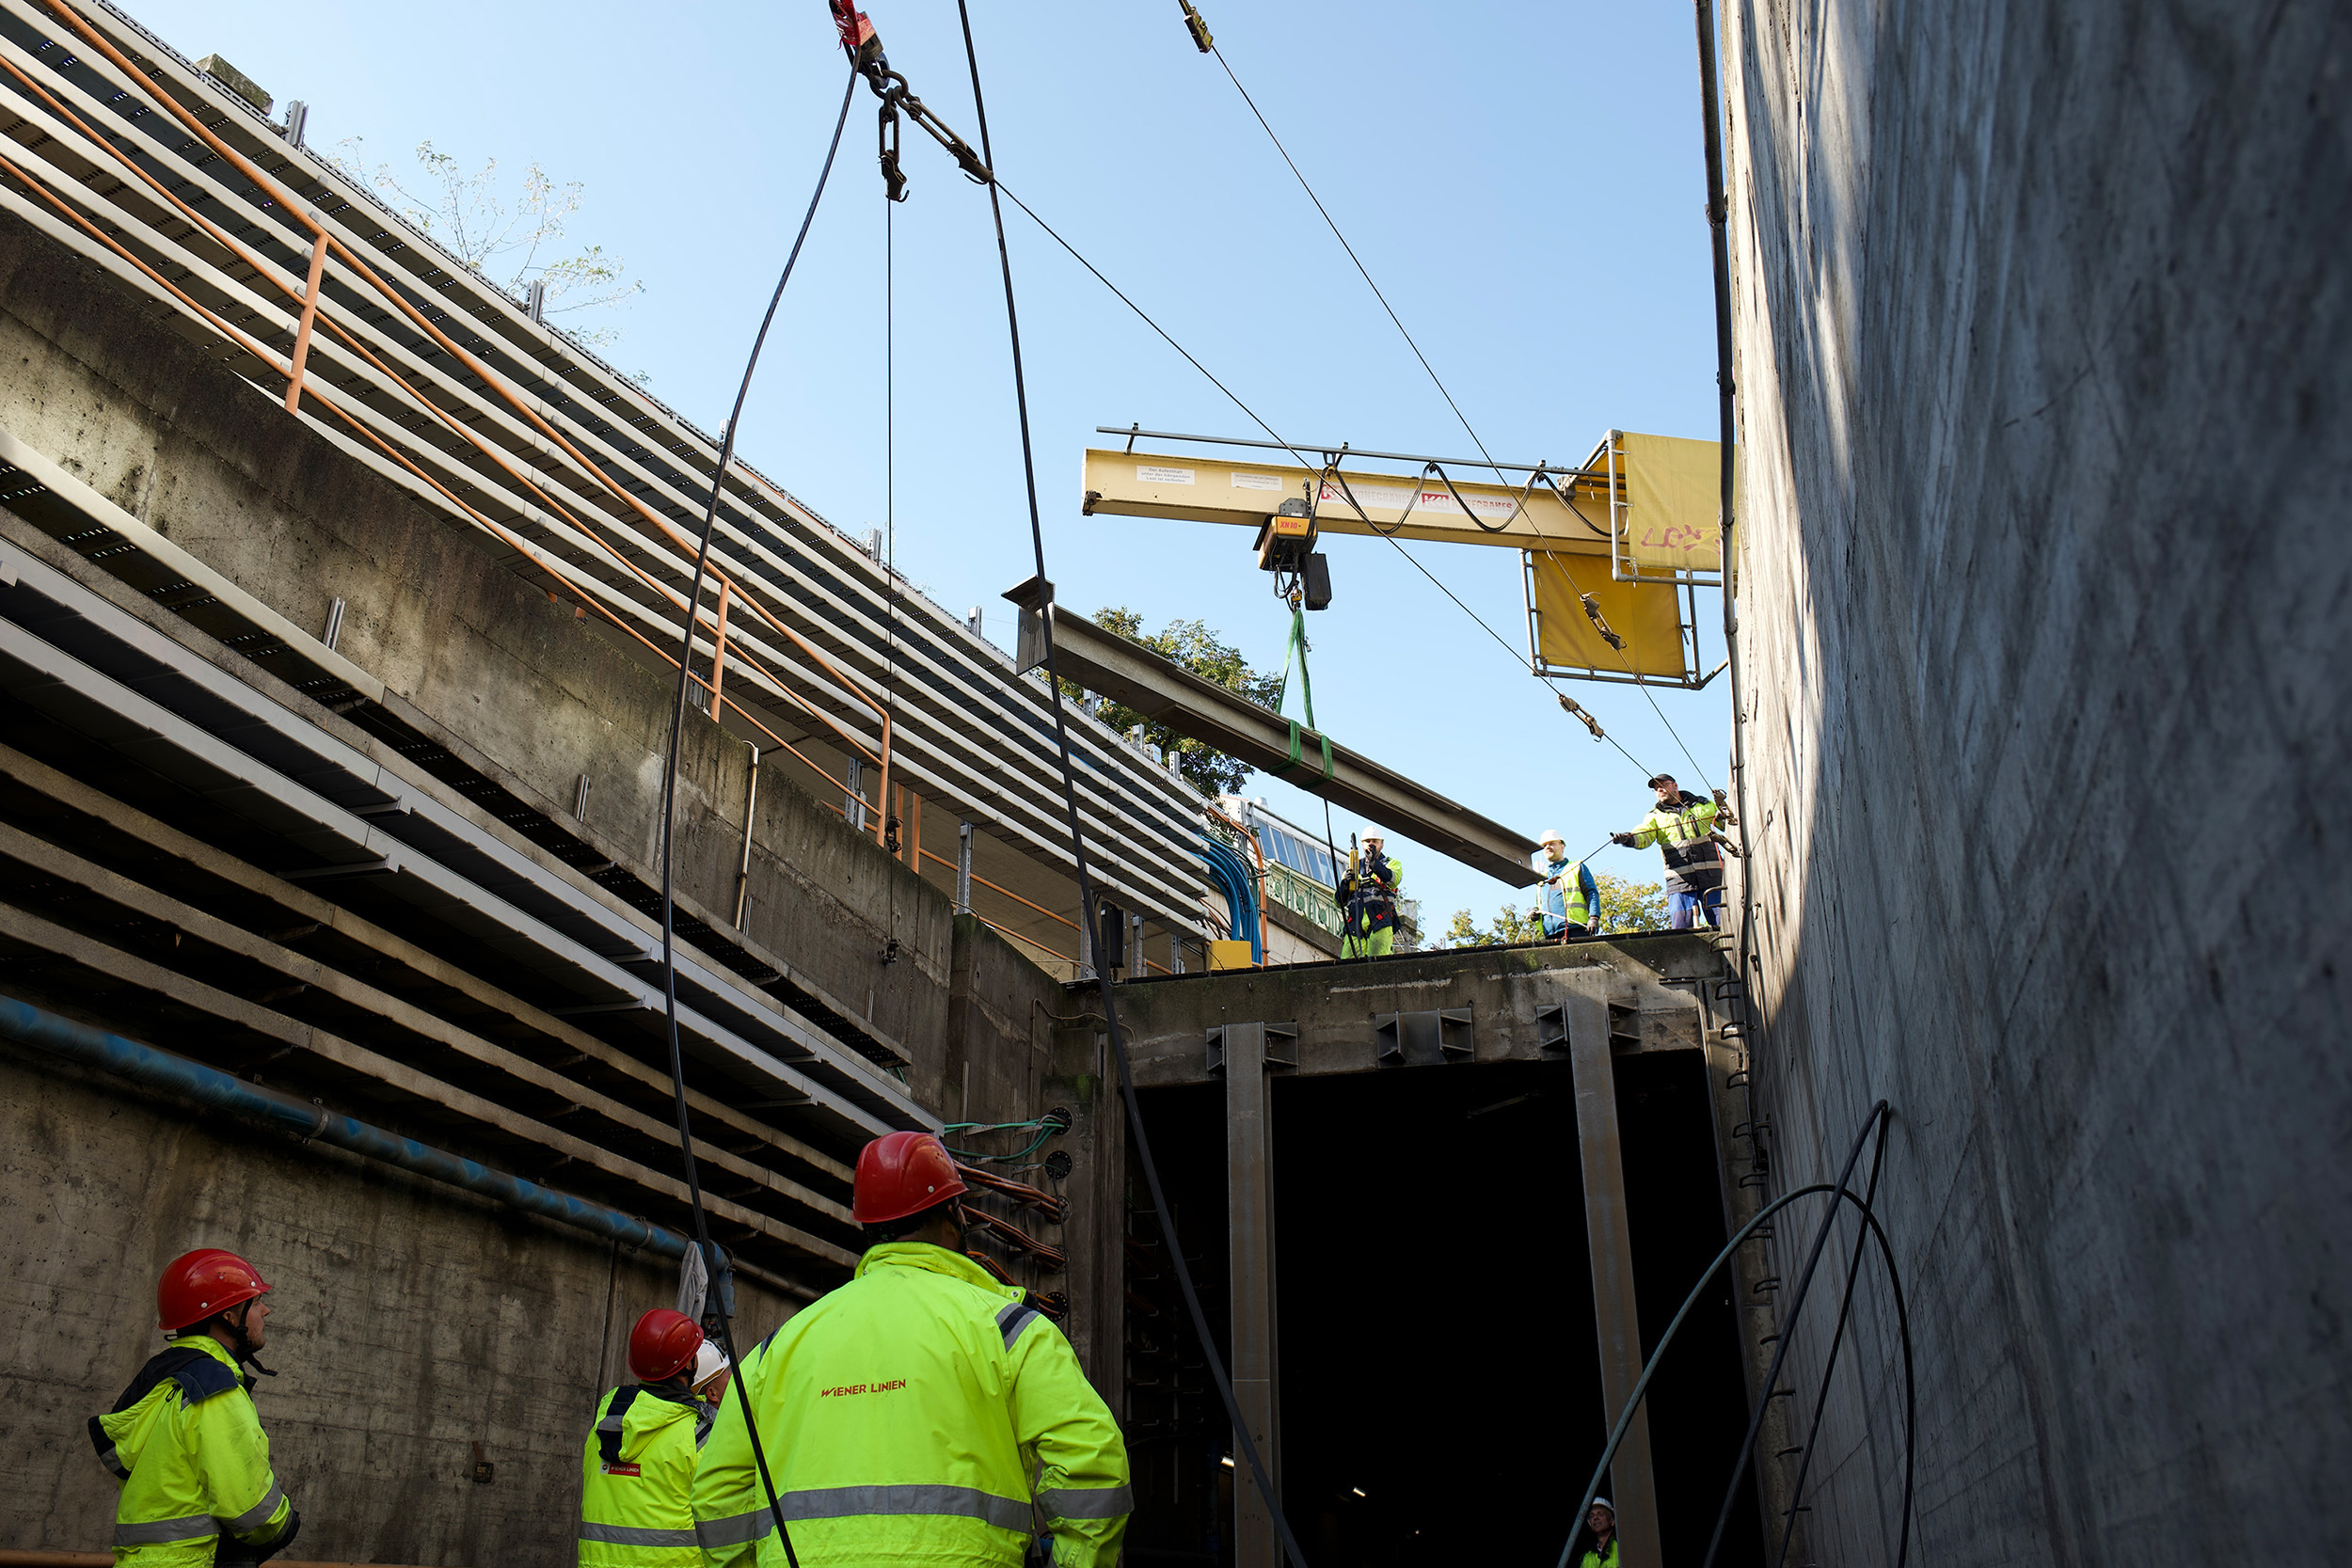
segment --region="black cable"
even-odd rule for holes
[[[1764,1382],[1765,1396],[1756,1402],[1740,1449],[1702,1568],[1712,1568],[1737,1497],[1739,1483],[1746,1472],[1765,1414],[1777,1387],[1777,1381],[1794,1338],[1788,1331],[1802,1311],[1818,1265],[1834,1226],[1837,1212],[1834,1207],[1817,1232],[1794,1294],[1783,1318],[1783,1328]],[[1874,1105],[1841,1170],[1836,1184],[1843,1192],[1874,1128],[1879,1132],[1878,1151],[1883,1160],[1888,1106],[1883,1099]],[[1907,1551],[1909,1499],[1906,1496],[1904,1544]],[[1874,1160],[1870,1185],[1874,1188],[1879,1160]]]
[[[752,347],[723,440],[698,544],[691,583],[687,599],[676,689],[665,756],[660,833],[661,879],[661,958],[667,1045],[677,1132],[697,1243],[707,1264],[715,1259],[693,1148],[677,1017],[674,919],[674,818],[679,753],[700,599],[724,479],[753,376],[785,290],[811,228],[832,169],[858,77],[851,72],[818,181]],[[719,1294],[720,1346],[728,1357],[739,1407],[742,1410],[755,1464],[790,1568],[799,1566],[756,1426],[723,1291]]]
[[[1867,1230],[1878,1242],[1895,1300],[1904,1355],[1906,1416],[1906,1481],[1902,1512],[1904,1524],[1897,1568],[1905,1564],[1913,1492],[1912,1449],[1915,1445],[1915,1391],[1907,1313],[1890,1242],[1871,1208],[1849,1188],[1825,1182],[1796,1189],[1764,1207],[1732,1237],[1689,1293],[1645,1365],[1610,1436],[1578,1508],[1559,1568],[1566,1568],[1580,1530],[1665,1353],[1717,1274],[1768,1219],[1804,1198],[1826,1194],[1856,1206]]]
[[[1295,1568],[1308,1565],[1235,1398],[1228,1371],[1216,1350],[1182,1248],[1178,1243],[1140,1110],[1107,966],[1095,966],[1106,1033],[1119,1069],[1121,1093],[1136,1151],[1193,1325],[1241,1449],[1282,1545]],[[992,176],[989,185],[991,208],[1004,284],[1036,576],[1041,584],[1046,580],[1046,566],[1009,255],[997,194],[1002,184]],[[1096,905],[1078,812],[1062,689],[1057,668],[1051,606],[1041,606],[1044,664],[1061,769],[1062,789],[1084,920],[1092,921]],[[958,0],[984,163],[995,169],[966,0]]]
[[[1785,1566],[1793,1534],[1795,1515],[1810,1464],[1823,1425],[1823,1417],[1861,1270],[1867,1232],[1859,1231],[1826,1361],[1818,1388],[1816,1406],[1789,1495],[1790,1503],[1774,1568]],[[1888,1118],[1880,1118],[1879,1144],[1863,1197],[1864,1213],[1870,1213],[1882,1167]],[[1906,1454],[1907,1490],[1911,1466],[1915,1460],[1910,1431],[1912,1413],[1907,1406]],[[1906,1333],[1905,1347],[1907,1380],[1909,1375],[1909,1348]],[[1907,1551],[1908,1513],[1906,1510],[1903,1526]]]

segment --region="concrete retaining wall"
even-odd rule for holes
[[[1745,477],[1746,794],[1766,1033],[1755,1055],[1785,1185],[1823,1178],[1882,1095],[1897,1113],[1880,1203],[1907,1275],[1921,1389],[1915,1562],[2134,1564],[2343,1560],[2352,1554],[2344,1301],[2352,1292],[2352,1057],[2345,1054],[2346,832],[2334,799],[2352,763],[2344,672],[2352,665],[2352,284],[2342,245],[2352,225],[2352,22],[2341,7],[1963,4],[1733,4],[1727,27]],[[1874,1283],[1863,1289],[1807,1498],[1814,1555],[1830,1565],[1894,1561],[1902,1438],[1891,1311]],[[1809,1407],[1836,1301],[1832,1276],[1788,1376]],[[1782,1226],[1778,1262],[1791,1288],[1809,1227]]]
[[[275,1286],[266,1361],[281,1373],[256,1391],[278,1475],[305,1516],[300,1555],[333,1560],[557,1568],[573,1560],[581,1446],[601,1391],[625,1379],[626,1337],[638,1313],[675,1299],[675,1264],[637,1255],[372,1163],[138,1098],[115,1082],[0,1046],[0,1187],[17,1222],[0,1229],[0,1274],[13,1282],[0,1348],[0,1442],[12,1456],[10,1486],[0,1493],[0,1545],[102,1551],[111,1539],[117,1486],[89,1451],[84,1423],[108,1407],[162,1339],[153,1327],[154,1276],[163,1262],[196,1245],[225,1245],[246,1255]],[[770,1332],[796,1304],[739,1280],[738,1334],[746,1344]],[[471,1479],[478,1457],[494,1466],[487,1485]]]

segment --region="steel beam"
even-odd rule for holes
[[[1601,1433],[1613,1428],[1640,1377],[1643,1360],[1613,1082],[1608,1001],[1604,991],[1572,987],[1565,995],[1603,1392]],[[1638,1411],[1612,1466],[1611,1482],[1625,1568],[1660,1568],[1661,1558],[1646,1405]]]
[[[1318,531],[1610,556],[1611,480],[1606,476],[1560,471],[1560,482],[1574,499],[1573,509],[1548,486],[1518,487],[1454,476],[1451,488],[1437,478],[1346,468],[1334,480],[1321,480],[1321,470],[1287,464],[1088,449],[1084,464],[1084,512],[1193,520],[1257,528],[1287,499],[1305,499],[1308,488],[1321,483],[1315,509]],[[1455,494],[1472,509],[1466,514]]]
[[[1275,1227],[1265,1023],[1225,1024],[1222,1031],[1227,1115],[1232,1376],[1235,1398],[1254,1444],[1279,1494],[1280,1490],[1276,1323]],[[1281,1557],[1270,1512],[1236,1444],[1234,1480],[1234,1568],[1280,1568]]]
[[[1330,776],[1323,776],[1323,737],[1301,731],[1299,755],[1293,760],[1291,722],[1173,662],[1057,606],[1052,611],[1057,673],[1200,740],[1475,869],[1518,887],[1542,879],[1530,864],[1535,843],[1337,743],[1332,744]]]

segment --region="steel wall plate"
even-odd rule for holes
[[[1264,1066],[1293,1068],[1296,1066],[1296,1043],[1299,1032],[1296,1021],[1263,1023],[1262,1057]],[[1222,1076],[1226,1066],[1228,1031],[1251,1026],[1244,1024],[1225,1024],[1206,1029],[1206,1072],[1213,1076]]]
[[[1466,1007],[1421,1011],[1376,1014],[1373,1016],[1375,1046],[1378,1061],[1382,1066],[1422,1066],[1470,1060],[1474,1054],[1473,1008]]]

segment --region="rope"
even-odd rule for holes
[[[661,870],[661,959],[666,1037],[677,1132],[697,1243],[707,1262],[715,1257],[693,1148],[677,1013],[675,952],[675,816],[680,744],[688,701],[692,648],[707,566],[726,470],[731,462],[741,416],[765,341],[813,222],[829,179],[858,77],[851,71],[817,185],[751,349],[729,420],[725,425],[696,552],[682,636],[675,693],[666,750],[660,802],[660,852]],[[799,1567],[755,1421],[751,1418],[750,1399],[722,1291],[718,1315],[721,1344],[732,1370],[738,1407],[742,1410],[753,1456],[789,1568]]]
[[[1247,1422],[1243,1419],[1225,1362],[1218,1353],[1173,1224],[1144,1122],[1107,967],[1097,966],[1096,975],[1107,1037],[1119,1072],[1121,1094],[1136,1151],[1204,1359],[1232,1424],[1234,1438],[1294,1568],[1308,1566]],[[1002,182],[992,174],[987,183],[1004,287],[1034,561],[1038,579],[1046,581],[1046,565],[1011,269],[998,196]],[[1084,911],[1090,916],[1096,905],[1077,805],[1074,767],[1066,724],[1066,704],[1057,669],[1051,617],[1045,616],[1043,656],[1060,768],[1066,818]],[[958,0],[984,162],[993,170],[983,96],[966,0]]]

